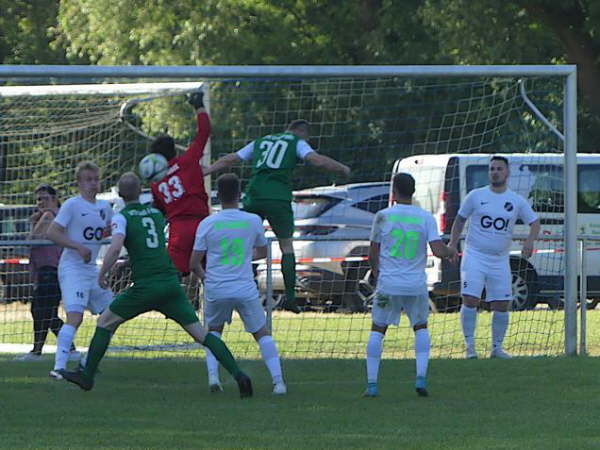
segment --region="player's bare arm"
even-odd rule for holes
[[[441,240],[437,240],[429,243],[431,249],[434,256],[440,258],[452,258],[456,256],[457,252],[456,248],[445,245]]]
[[[306,156],[305,160],[310,164],[315,167],[321,168],[330,171],[339,173],[347,177],[350,173],[350,168],[347,166],[331,158],[324,155],[319,154],[315,152],[311,152]]]
[[[368,261],[371,268],[372,274],[374,279],[376,280],[378,276],[379,265],[380,249],[380,243],[372,242],[371,241],[369,249]]]
[[[40,218],[35,224],[29,236],[33,239],[42,239],[46,237],[46,233],[55,216],[54,212],[46,210],[48,211],[39,211],[42,213]]]
[[[235,153],[230,153],[225,155],[221,157],[214,163],[210,166],[208,168],[204,173],[204,175],[210,175],[208,174],[219,172],[228,168],[234,165],[242,162],[242,159]]]
[[[454,262],[458,262],[457,261],[458,241],[463,231],[467,219],[457,214],[452,227],[451,232],[450,240],[448,244],[449,247],[453,248],[456,252],[454,256],[450,259]]]
[[[541,228],[540,220],[536,219],[535,221],[530,224],[529,234],[527,238],[523,244],[521,253],[523,258],[527,259],[531,257],[533,253],[534,243],[538,236]]]
[[[206,251],[201,251],[193,250],[191,254],[190,259],[189,265],[190,267],[190,271],[200,279],[204,280],[205,276],[205,272],[202,266],[202,262],[206,255]]]
[[[124,235],[120,233],[113,235],[111,243],[108,250],[103,259],[103,263],[99,273],[98,280],[99,285],[103,288],[108,288],[108,284],[107,275],[117,260],[123,247],[125,239]]]
[[[76,250],[80,255],[85,263],[89,262],[91,258],[91,250],[83,245],[79,243],[75,242],[68,238],[65,228],[53,221],[48,228],[46,233],[46,237],[58,245],[66,248],[70,248]]]

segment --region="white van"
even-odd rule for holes
[[[416,182],[415,203],[433,214],[437,221],[442,234],[449,236],[453,222],[462,201],[468,192],[488,184],[488,167],[491,154],[450,154],[446,155],[419,155],[398,160],[394,165],[392,175],[399,172],[411,173]],[[509,184],[510,188],[528,200],[541,220],[541,235],[562,235],[564,226],[563,154],[504,154],[509,160],[511,173]],[[513,273],[513,309],[520,310],[533,308],[539,302],[545,302],[554,307],[559,306],[564,282],[564,254],[558,250],[564,246],[562,240],[536,242],[535,248],[543,251],[535,254],[527,261],[520,257],[521,242],[515,241],[511,249],[510,260]],[[596,235],[600,237],[600,155],[580,153],[577,157],[578,167],[578,234]],[[438,310],[455,310],[460,303],[459,292],[459,266],[446,261],[431,257],[427,264],[428,284],[431,297]],[[587,278],[588,306],[595,307],[600,297],[600,251],[586,251]],[[515,228],[515,235],[526,235],[530,227],[518,222]]]

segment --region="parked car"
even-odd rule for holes
[[[419,155],[396,161],[392,173],[408,172],[416,179],[415,203],[432,213],[436,217],[441,233],[449,236],[453,222],[463,199],[470,191],[488,184],[488,169],[490,154],[441,154],[437,155]],[[564,225],[563,154],[508,154],[511,172],[509,187],[526,198],[541,220],[541,235],[562,235]],[[560,252],[548,252],[535,254],[528,260],[521,258],[519,252],[522,243],[515,241],[511,249],[510,264],[512,269],[513,309],[518,310],[531,309],[540,301],[552,307],[560,307],[564,278],[564,254]],[[598,221],[600,210],[600,155],[580,153],[577,157],[578,171],[578,233],[600,236]],[[459,266],[448,261],[430,257],[427,264],[428,284],[431,296],[439,310],[456,310],[460,303]],[[600,277],[597,271],[591,271],[587,278],[588,307],[595,307],[600,299]],[[586,267],[591,268],[600,266],[600,252],[590,251],[585,253]],[[537,246],[549,250],[562,248],[562,241],[547,241]],[[515,230],[516,234],[528,234],[528,227],[518,221]]]
[[[335,308],[342,308],[352,311],[363,311],[365,307],[364,298],[368,296],[371,282],[369,265],[366,260],[362,260],[368,253],[370,230],[376,212],[388,206],[390,184],[386,182],[370,182],[336,186],[326,186],[294,192],[292,205],[295,219],[294,248],[297,262],[297,298],[302,302]],[[279,269],[279,265],[275,264],[272,273],[274,295],[282,294],[284,290],[283,278]],[[266,290],[266,265],[260,265],[258,281],[261,292]],[[272,247],[273,260],[278,260],[282,256],[278,245],[275,241]],[[349,257],[357,258],[352,261],[343,260]],[[323,262],[319,262],[318,258],[327,258]]]
[[[31,226],[28,218],[38,209],[33,205],[0,205],[0,303],[9,303],[15,301],[21,301],[25,302],[30,299],[32,292],[29,269],[29,256],[30,250],[28,246],[14,245],[14,241],[27,240]]]

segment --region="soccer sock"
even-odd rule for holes
[[[219,368],[217,359],[208,347],[205,347],[206,353],[206,362],[209,380],[209,382],[213,380],[219,382]],[[221,338],[221,334],[215,331],[211,331],[210,333],[220,339]]]
[[[492,318],[492,335],[493,347],[494,349],[498,348],[501,349],[506,332],[508,327],[509,319],[509,313],[507,312],[494,311]]]
[[[379,367],[382,353],[384,334],[377,331],[371,331],[367,347],[367,356],[366,360],[367,370],[367,379],[368,383],[377,383]]]
[[[110,342],[112,333],[108,329],[97,326],[95,332],[90,344],[85,364],[84,375],[91,379],[93,379],[97,370],[98,366],[108,347]]]
[[[416,370],[416,377],[426,377],[427,373],[430,349],[430,337],[427,328],[423,328],[415,331],[415,348]]]
[[[460,318],[463,330],[466,346],[472,348],[474,345],[474,339],[477,317],[477,308],[468,307],[464,303],[461,308],[460,314]]]
[[[260,338],[258,341],[262,357],[271,375],[274,384],[279,383],[283,381],[280,361],[277,348],[274,340],[272,336],[268,335]]]
[[[61,328],[61,329],[57,337],[57,349],[55,359],[55,363],[54,370],[66,369],[66,367],[68,360],[70,349],[74,339],[77,329],[71,325],[65,323]]]
[[[291,301],[295,300],[296,267],[295,254],[293,253],[283,253],[281,261],[281,269],[283,276],[284,281],[286,298]]]
[[[236,362],[233,356],[223,341],[219,338],[208,332],[202,345],[208,347],[215,357],[232,376],[236,377],[241,371]]]

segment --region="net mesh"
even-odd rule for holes
[[[396,160],[417,161],[410,170],[417,181],[415,202],[434,213],[443,233],[449,233],[451,217],[465,191],[487,184],[486,168],[490,154],[522,154],[520,167],[536,167],[536,177],[514,176],[511,188],[536,194],[529,199],[537,211],[556,217],[562,209],[562,174],[555,168],[563,164],[549,153],[562,153],[562,143],[526,108],[515,78],[455,79],[373,78],[210,80],[211,146],[213,160],[264,135],[283,131],[291,120],[302,118],[312,122],[310,144],[319,151],[352,167],[350,180],[300,164],[294,174],[296,227],[297,295],[304,311],[298,316],[278,309],[284,287],[278,264],[280,253],[274,241],[272,330],[283,357],[363,357],[371,323],[369,311],[374,285],[365,259],[374,213],[388,204],[390,178]],[[0,97],[0,186],[3,200],[2,239],[25,237],[33,190],[41,181],[53,184],[64,198],[75,194],[73,168],[82,159],[92,159],[102,167],[104,188],[109,189],[123,171],[132,169],[147,150],[149,142],[119,121],[119,108],[133,95],[65,95],[33,97]],[[520,355],[553,355],[563,353],[563,313],[547,306],[558,305],[562,287],[552,286],[563,269],[562,253],[553,252],[562,243],[544,240],[536,248],[549,251],[538,254],[530,266],[520,265],[515,245],[514,288],[525,287],[523,311],[513,312],[506,342],[507,351]],[[0,344],[25,344],[31,342],[31,320],[28,311],[31,290],[25,264],[6,264],[7,259],[27,258],[28,247],[4,243],[2,272],[4,303],[0,305]],[[134,355],[190,355],[200,351],[175,324],[151,312],[123,325],[112,340],[112,350]],[[428,264],[429,282],[443,282],[447,292],[432,297],[430,323],[433,357],[459,357],[465,353],[458,311],[456,267],[437,261]],[[190,141],[194,129],[193,114],[180,95],[136,105],[128,121],[150,136],[167,130],[183,145]],[[524,80],[528,96],[561,129],[562,87],[559,79],[535,78]],[[385,343],[386,357],[411,357],[415,343],[406,317],[398,328],[389,330]],[[236,316],[223,337],[239,356],[260,357],[259,350]],[[470,163],[476,168],[466,174],[444,162],[444,170],[417,162],[425,155],[480,155]],[[477,327],[477,350],[490,351],[490,314],[482,310]],[[94,322],[87,317],[75,340],[80,347],[88,345]],[[112,278],[115,292],[127,286],[127,271],[120,270]],[[197,299],[202,314],[202,289],[192,283],[186,287],[192,299]],[[266,265],[260,264],[258,282],[266,305]],[[249,164],[233,168],[246,183],[250,175]],[[562,224],[557,221],[549,229],[552,234],[562,234]],[[453,192],[458,200],[447,197]]]

